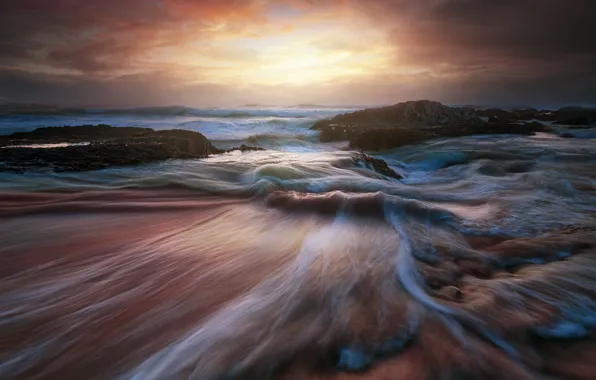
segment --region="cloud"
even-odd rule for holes
[[[186,37],[200,38],[201,34],[208,34],[214,25],[223,25],[223,33],[227,28],[236,30],[245,23],[262,22],[262,2],[256,1],[184,0],[122,0],[116,1],[88,0],[84,1],[72,0],[4,0],[0,17],[0,65],[17,67],[21,64],[41,64],[60,69],[67,69],[82,73],[110,73],[117,70],[127,70],[142,69],[143,57],[152,49],[165,46],[175,46],[185,42]]]
[[[596,29],[591,26],[596,3],[590,0],[577,0],[571,1],[555,0],[381,0],[367,3],[352,1],[351,5],[361,11],[377,24],[382,23],[391,35],[392,41],[399,49],[398,62],[416,65],[474,67],[483,66],[489,68],[506,64],[505,69],[524,69],[536,66],[551,66],[555,63],[564,66],[568,63],[581,64],[583,60],[592,60],[596,55]]]
[[[454,103],[556,104],[577,102],[596,103],[596,28],[591,27],[596,5],[592,0],[320,0],[121,0],[117,1],[89,0],[4,0],[0,17],[0,97],[45,102],[123,105],[143,104],[304,103],[351,104],[387,103],[423,97]]]

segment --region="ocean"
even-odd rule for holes
[[[317,132],[309,129],[317,120],[353,110],[328,108],[204,109],[167,107],[118,110],[87,110],[65,114],[0,116],[0,134],[46,126],[93,124],[193,130],[203,133],[220,149],[245,144],[263,147],[265,151],[228,153],[199,160],[180,160],[78,173],[0,173],[0,378],[5,379],[443,379],[591,379],[595,371],[596,339],[596,144],[590,139],[566,139],[547,134],[444,138],[371,154],[386,161],[403,179],[387,178],[360,164],[345,142],[319,143]]]

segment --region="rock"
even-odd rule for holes
[[[45,149],[21,147],[15,148],[0,148],[0,161],[10,168],[18,168],[22,171],[37,170],[52,170],[57,172],[68,171],[82,171],[102,169],[113,166],[134,165],[169,159],[177,157],[177,152],[167,145],[160,143],[111,143],[94,143],[84,146],[71,146]]]
[[[508,111],[496,108],[491,108],[489,109],[476,109],[476,111],[477,115],[481,117],[485,117],[489,118],[489,121],[493,120],[494,121],[499,121],[507,120],[511,119],[513,115],[509,112]]]
[[[370,129],[354,135],[350,139],[349,146],[352,148],[357,148],[363,150],[383,150],[390,149],[405,145],[416,143],[432,137],[429,133],[424,131],[401,128],[380,128],[376,129]]]
[[[75,126],[49,127],[39,128],[30,132],[16,132],[7,136],[0,136],[0,146],[16,144],[41,144],[64,143],[91,142],[113,139],[135,138],[145,134],[155,132],[149,128],[125,127],[114,127],[104,124],[100,124],[95,126],[89,125]]]
[[[173,149],[177,149],[182,154],[205,156],[214,153],[215,149],[207,138],[200,133],[187,130],[176,129],[172,130],[165,130],[150,132],[145,135],[145,138],[159,142],[164,142]]]
[[[545,122],[555,122],[556,124],[577,125],[585,125],[596,121],[596,109],[577,107],[564,107],[557,110],[539,110],[532,108],[505,110],[496,108],[486,109],[476,109],[477,115],[489,118],[489,122],[494,122],[498,121],[502,122],[507,121],[511,122],[520,121],[530,121],[535,120]]]
[[[243,144],[239,147],[234,147],[230,149],[220,150],[222,149],[216,149],[216,154],[229,153],[235,151],[247,152],[248,151],[263,151],[266,149],[259,147],[254,147]]]
[[[575,135],[573,133],[569,133],[567,132],[565,133],[561,133],[560,132],[559,137],[566,138],[575,138]]]
[[[508,134],[531,135],[537,132],[551,132],[552,129],[538,122],[522,123],[504,122],[502,123],[488,123],[481,125],[468,125],[452,126],[433,129],[433,133],[435,137],[460,137],[473,135],[492,134]]]
[[[311,129],[321,131],[320,138],[321,142],[349,140],[351,148],[363,150],[379,150],[390,149],[405,145],[417,143],[429,139],[443,137],[457,137],[481,134],[517,134],[528,135],[538,132],[548,132],[549,128],[538,122],[513,122],[508,118],[512,115],[524,114],[528,119],[533,112],[543,112],[532,109],[518,110],[514,114],[500,110],[492,110],[493,115],[489,117],[492,122],[483,122],[472,110],[465,108],[450,108],[436,102],[424,101],[399,103],[394,106],[375,109],[369,109],[348,114],[342,114],[330,119],[318,121]]]
[[[395,172],[384,160],[378,159],[365,154],[360,154],[354,157],[354,162],[363,164],[366,167],[378,173],[388,177],[398,179],[402,179],[403,177]]]
[[[197,132],[186,130],[175,129],[173,130],[166,130],[156,131],[150,130],[129,138],[117,138],[103,141],[104,143],[137,145],[142,144],[162,144],[170,149],[174,158],[197,157],[205,157],[211,154],[217,153],[217,150],[205,136]],[[117,130],[118,127],[111,127]]]
[[[20,173],[32,170],[75,171],[97,170],[115,166],[135,165],[170,159],[203,158],[211,154],[223,153],[231,150],[221,150],[214,147],[205,136],[197,132],[179,129],[155,131],[149,128],[123,127],[113,127],[106,125],[91,126],[59,127],[41,128],[31,132],[22,132],[0,137],[0,171]],[[86,145],[71,145],[63,147],[43,148],[35,148],[26,146],[33,144],[56,144],[58,143],[86,143]],[[243,145],[232,150],[249,151],[264,149]]]
[[[579,115],[581,116],[576,116],[561,120],[556,120],[555,124],[563,125],[567,125],[580,126],[592,124],[592,121],[588,116],[584,115]]]
[[[338,115],[330,119],[317,122],[311,129],[316,130],[321,130],[333,125],[371,126],[380,127],[400,127],[415,128],[433,126],[439,126],[452,125],[464,123],[474,123],[481,124],[483,122],[472,109],[466,108],[453,108],[442,105],[441,103],[427,100],[420,100],[401,103],[387,107],[367,109],[350,113]]]

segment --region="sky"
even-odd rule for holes
[[[596,104],[596,30],[593,26],[596,1],[590,0],[184,0],[0,0],[0,102],[31,102],[69,106],[126,106],[149,105],[227,106],[247,104],[287,105],[294,104],[357,105],[391,104],[406,100],[429,99],[455,104],[543,105]]]

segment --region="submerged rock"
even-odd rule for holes
[[[354,159],[355,163],[360,163],[369,169],[373,170],[378,173],[388,177],[398,179],[402,179],[403,177],[394,171],[384,160],[375,158],[365,154],[358,154]]]
[[[248,152],[249,151],[263,151],[266,149],[259,147],[254,147],[243,144],[238,147],[234,147],[230,149],[218,149],[216,148],[214,153],[220,154],[233,152],[234,151]]]

